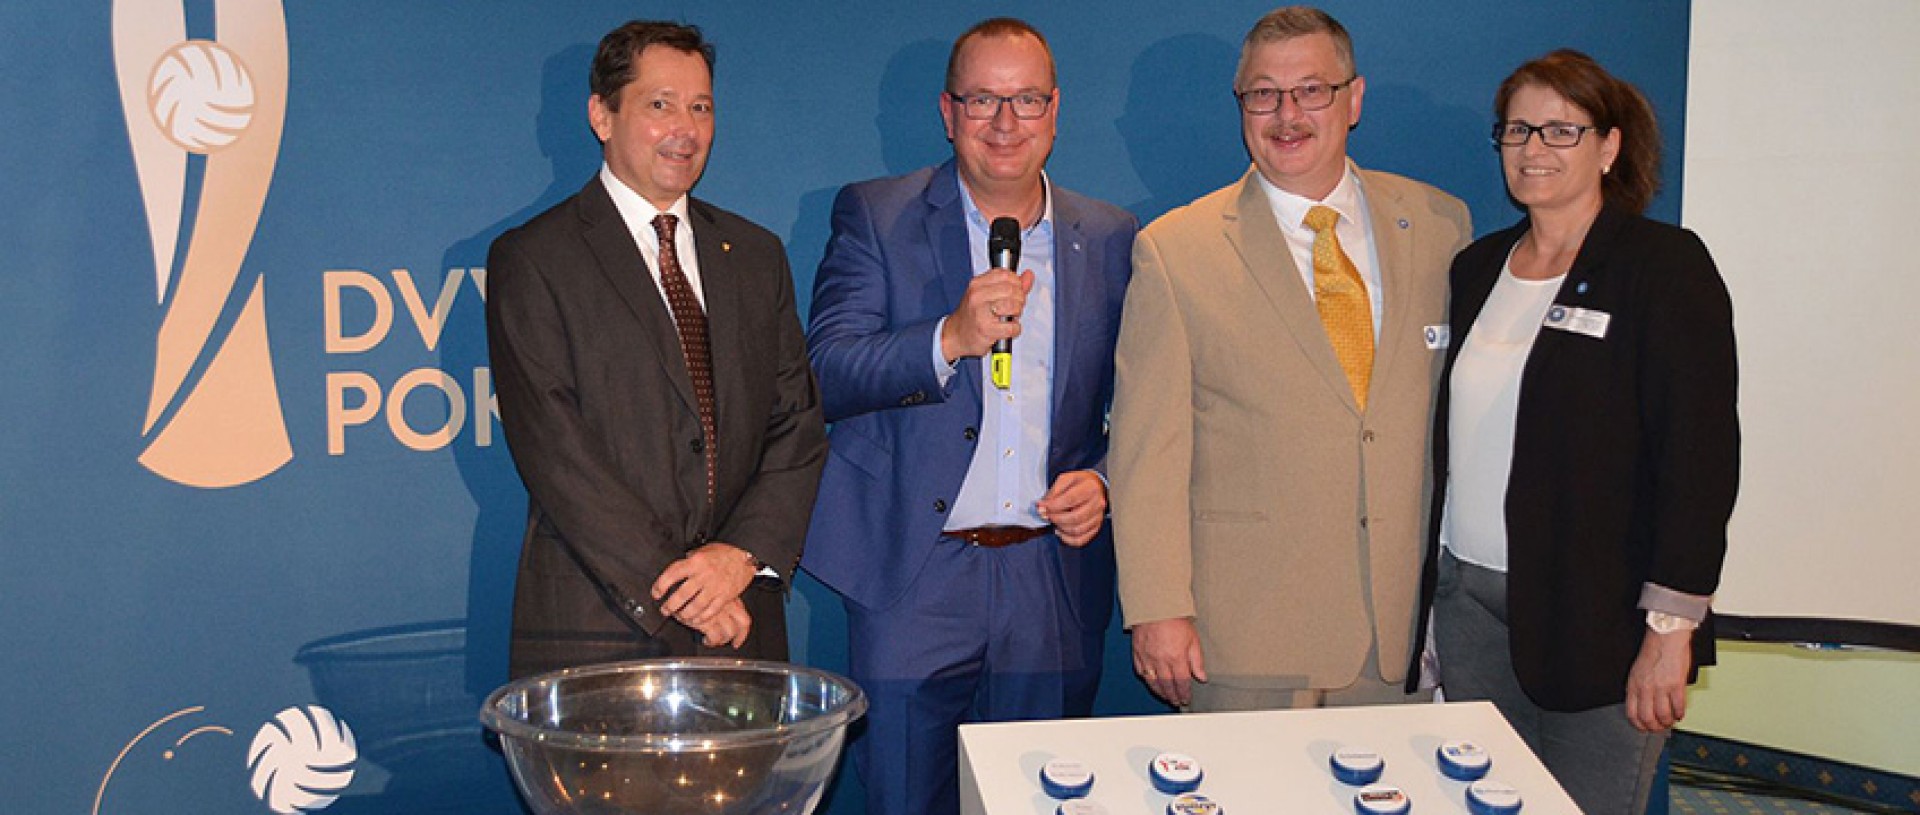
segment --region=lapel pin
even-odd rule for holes
[[[1408,220],[1403,218],[1398,220],[1397,223],[1398,227],[1402,229],[1407,229],[1411,226]]]
[[[1576,289],[1576,294],[1585,294],[1588,290],[1588,284],[1586,281],[1582,281],[1577,284]]]
[[[731,246],[730,242],[724,241],[721,244],[721,248],[723,252],[731,252]]]
[[[1078,241],[1073,241],[1071,244],[1071,249],[1076,252],[1081,251],[1081,243]]]

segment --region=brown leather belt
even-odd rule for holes
[[[970,544],[985,548],[1001,548],[1018,544],[1049,534],[1052,530],[1052,526],[1037,528],[1013,526],[985,526],[967,529],[946,531],[945,536],[963,540]]]

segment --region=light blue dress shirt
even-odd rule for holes
[[[1046,200],[1039,222],[1023,231],[1018,271],[1031,270],[1036,278],[1020,318],[1022,333],[1013,343],[1011,386],[1003,392],[984,374],[980,377],[982,413],[975,451],[961,489],[943,527],[949,531],[985,526],[1045,527],[1035,505],[1049,487],[1046,478],[1055,341],[1055,235],[1050,183],[1042,176]],[[986,248],[990,226],[963,182],[960,186],[970,244],[970,255],[977,274],[990,269]],[[932,361],[943,388],[958,370],[946,364],[939,341],[945,318],[934,334]]]

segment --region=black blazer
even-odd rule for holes
[[[1735,346],[1729,293],[1704,245],[1692,232],[1608,207],[1592,225],[1553,305],[1610,315],[1603,338],[1544,326],[1523,368],[1505,513],[1509,546],[1508,594],[1511,655],[1521,687],[1546,709],[1572,711],[1619,703],[1646,630],[1638,599],[1646,581],[1689,594],[1710,595],[1717,589],[1739,470]],[[1513,246],[1530,228],[1526,221],[1481,239],[1462,251],[1452,266],[1451,341],[1442,381],[1449,384],[1455,361]],[[1440,387],[1434,433],[1434,491],[1421,609],[1431,609],[1447,477],[1449,387]],[[1711,615],[1692,638],[1695,669],[1715,660]]]
[[[670,562],[711,539],[745,548],[787,580],[798,560],[827,446],[817,391],[807,360],[786,256],[776,236],[733,214],[693,199],[688,206],[708,314],[714,369],[719,452],[716,506],[707,506],[704,446],[693,389],[669,312],[608,192],[596,176],[581,192],[493,242],[489,258],[487,317],[492,369],[505,437],[529,495],[529,518],[516,584],[512,662],[515,676],[539,669],[627,656],[698,654],[697,634],[659,614],[648,589]],[[784,659],[786,648],[780,592],[748,589],[753,640],[737,655]]]

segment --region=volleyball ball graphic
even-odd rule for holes
[[[252,122],[256,98],[254,85],[248,70],[230,49],[210,40],[187,40],[167,50],[156,64],[148,82],[148,105],[161,132],[173,143],[195,154],[209,154],[234,143]]]
[[[277,815],[315,812],[330,806],[352,781],[358,752],[351,729],[325,708],[315,705],[285,708],[259,729],[247,753],[253,793]]]

